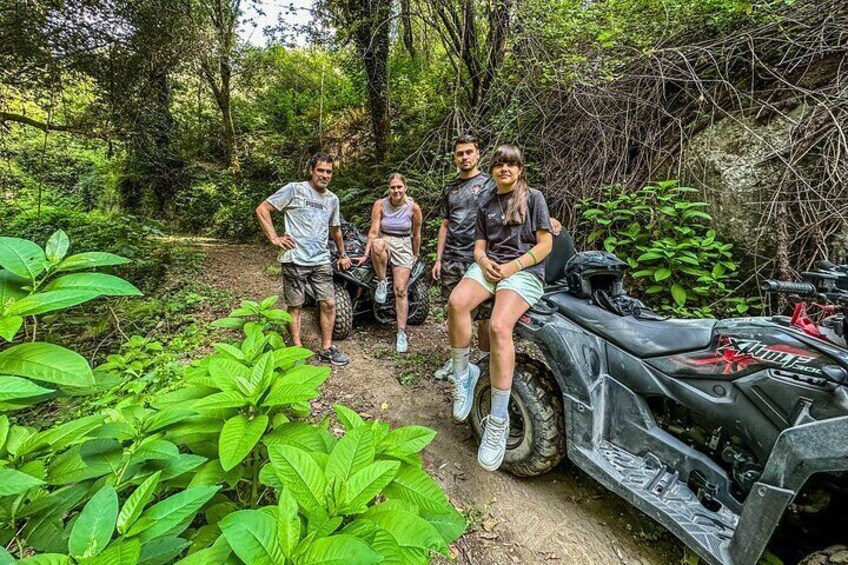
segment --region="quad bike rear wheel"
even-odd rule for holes
[[[848,547],[841,545],[835,545],[809,555],[800,561],[799,565],[832,565],[848,563]]]
[[[408,319],[408,324],[415,326],[422,325],[425,321],[429,313],[429,290],[428,286],[424,281],[419,279],[411,287],[409,292],[410,308]]]
[[[332,336],[334,340],[343,340],[350,336],[353,325],[353,302],[350,293],[344,285],[335,281],[334,287],[335,310],[336,310],[334,327]]]
[[[565,456],[565,433],[564,416],[561,395],[550,372],[543,364],[524,355],[517,355],[509,408],[510,418],[510,432],[503,464],[504,469],[517,476],[530,477],[542,474],[554,468]],[[491,388],[488,359],[480,363],[481,374],[474,392],[474,402],[469,419],[472,430],[479,444],[483,431],[482,419],[489,413]]]

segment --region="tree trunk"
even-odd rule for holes
[[[391,128],[388,103],[388,80],[389,28],[391,13],[391,0],[363,0],[362,9],[355,34],[355,40],[363,60],[366,77],[368,101],[374,139],[375,158],[380,161],[385,157],[391,142]]]

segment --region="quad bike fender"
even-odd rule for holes
[[[785,429],[778,437],[759,482],[755,483],[746,501],[735,533],[728,549],[733,563],[755,563],[765,548],[786,509],[811,475],[822,472],[848,472],[848,416],[809,422]]]
[[[575,402],[586,408],[591,408],[591,391],[595,382],[602,372],[604,360],[598,352],[603,351],[604,343],[601,339],[588,333],[579,326],[562,317],[556,317],[531,311],[527,317],[520,320],[516,327],[518,335],[539,346],[566,401]]]

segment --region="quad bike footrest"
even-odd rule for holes
[[[605,440],[599,443],[597,449],[592,452],[580,451],[599,467],[610,480],[607,486],[668,528],[674,530],[702,549],[699,553],[713,563],[725,563],[726,549],[738,523],[738,516],[724,507],[712,511],[704,507],[696,495],[676,471],[671,471],[654,455],[637,456]]]

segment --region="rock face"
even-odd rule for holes
[[[789,143],[791,128],[804,110],[798,108],[786,116],[776,117],[765,124],[748,117],[725,117],[693,136],[685,149],[682,164],[683,179],[689,184],[703,190],[717,229],[723,238],[731,241],[746,251],[762,253],[775,244],[773,230],[763,228],[775,187],[780,184],[782,172],[773,156]]]
[[[800,214],[797,207],[798,195],[790,190],[780,194],[778,190],[785,178],[787,169],[780,157],[790,145],[792,131],[805,117],[810,108],[801,104],[785,114],[773,116],[768,122],[745,116],[726,116],[693,136],[686,146],[681,163],[681,178],[691,186],[702,189],[721,238],[733,242],[740,251],[768,258],[774,258],[777,239],[777,217],[782,213],[787,216],[788,242],[796,241],[796,235],[807,228],[815,210]],[[790,251],[800,254],[801,263],[825,253],[834,261],[844,261],[848,247],[848,227],[842,223],[825,235],[822,229],[820,241],[809,240]],[[814,179],[820,176],[820,162],[795,164],[795,171],[802,177]],[[807,266],[799,263],[792,266],[803,270]]]

